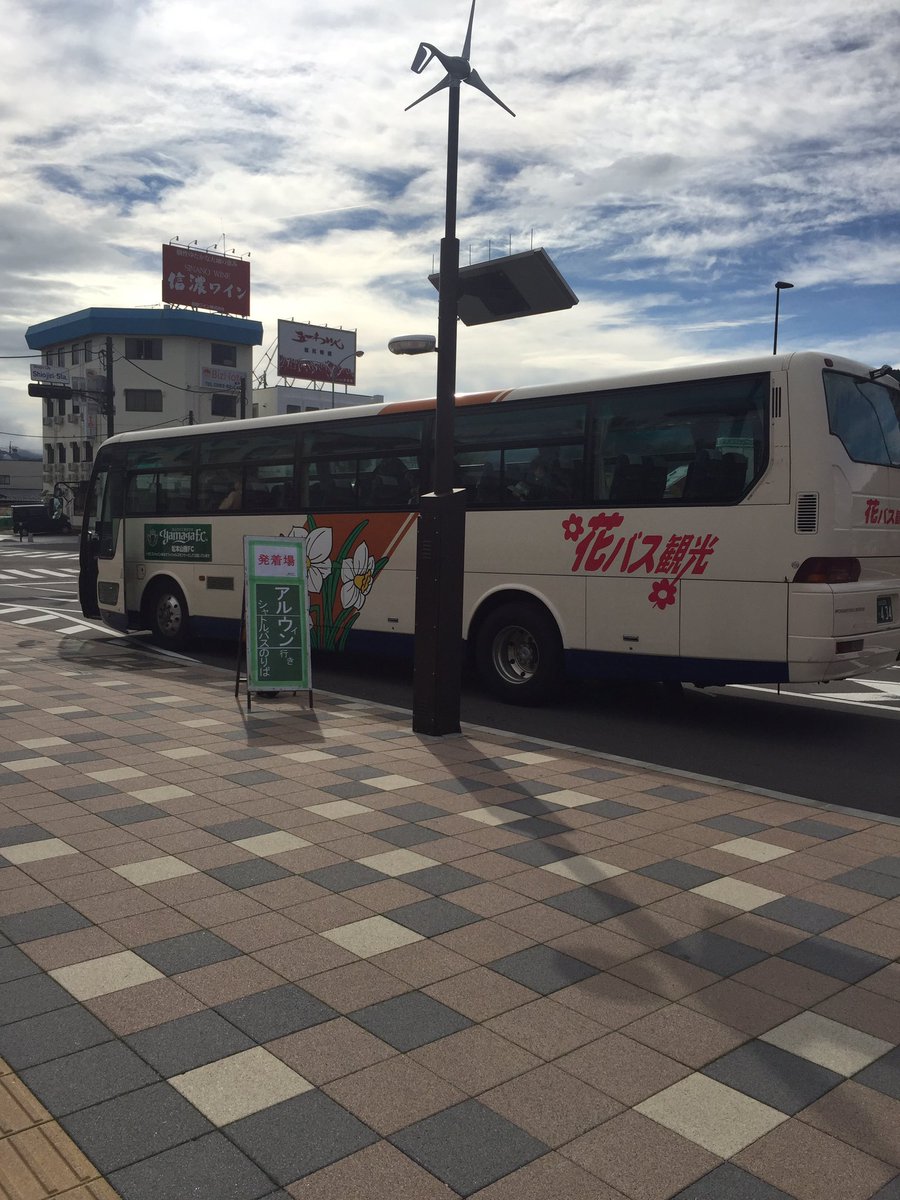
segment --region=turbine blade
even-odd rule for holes
[[[468,61],[471,53],[471,45],[473,25],[475,5],[476,0],[472,0],[466,36],[461,56]]]
[[[498,105],[515,118],[515,113],[501,100],[491,91],[483,81],[477,71],[473,69],[468,76],[463,82],[469,84],[479,90],[490,98]]]
[[[408,111],[412,108],[441,90],[451,85],[451,76],[448,74],[436,85],[403,110]]]

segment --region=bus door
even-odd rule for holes
[[[124,538],[121,531],[124,487],[124,452],[117,447],[108,447],[97,459],[86,498],[80,548],[79,597],[82,614],[88,618],[99,618],[107,611],[125,614],[124,577]]]

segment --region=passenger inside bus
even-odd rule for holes
[[[219,510],[224,511],[240,509],[242,501],[242,485],[239,479],[232,482],[231,489],[219,505]]]

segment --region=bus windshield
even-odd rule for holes
[[[900,390],[879,383],[834,371],[824,371],[824,378],[830,430],[839,438],[851,459],[855,461],[877,465],[900,466]]]

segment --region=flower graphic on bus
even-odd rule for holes
[[[655,581],[648,596],[649,602],[661,611],[676,602],[676,586],[674,581],[667,579]]]
[[[358,610],[362,608],[374,582],[375,560],[369,553],[367,544],[363,542],[356,547],[352,558],[344,559],[341,565],[341,604],[346,609],[354,608]]]
[[[307,577],[308,589],[310,593],[317,593],[321,592],[325,579],[331,574],[332,564],[330,557],[333,541],[333,533],[331,528],[323,526],[310,531],[306,539]]]
[[[305,536],[309,611],[310,642],[313,649],[344,650],[349,635],[361,612],[377,578],[389,561],[390,553],[376,557],[369,545],[382,543],[390,551],[399,541],[395,514],[380,514],[375,518],[358,519],[354,517],[330,516],[328,525],[318,525],[315,516],[310,513],[304,527],[293,527],[291,536]],[[334,543],[354,521],[335,552]],[[412,526],[412,514],[403,514],[402,523]]]

